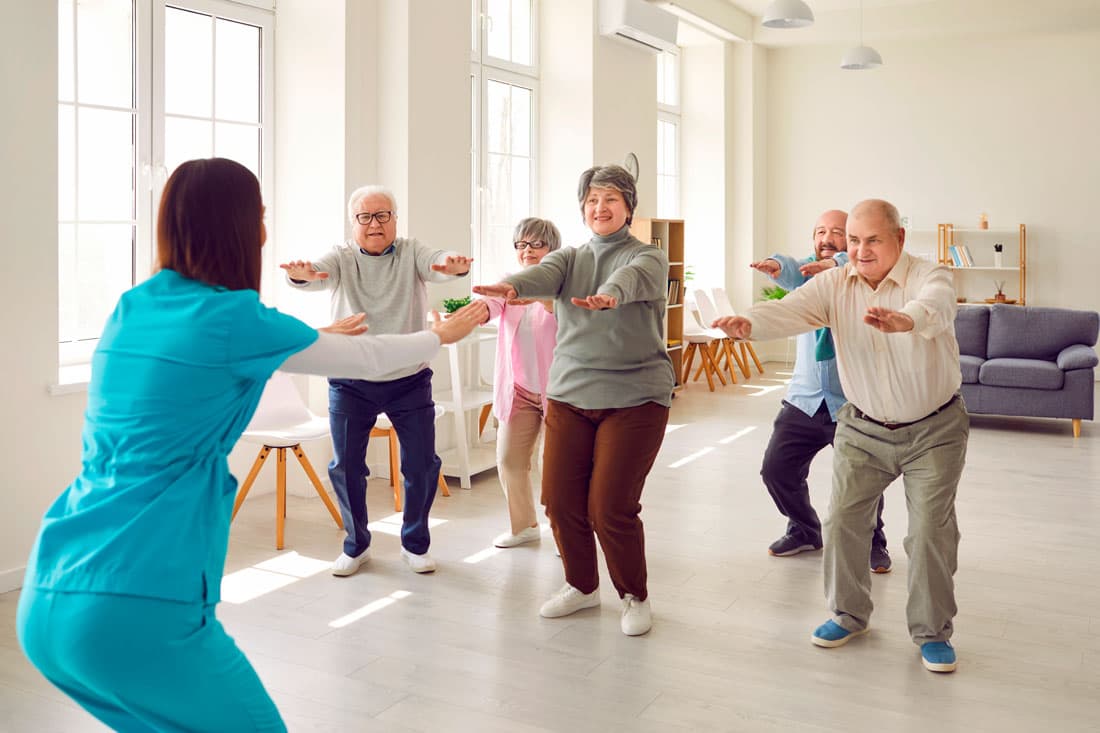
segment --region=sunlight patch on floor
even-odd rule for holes
[[[385,597],[375,600],[352,612],[329,622],[328,626],[332,628],[342,628],[362,619],[397,602],[411,595],[409,591],[398,590]]]
[[[669,465],[668,468],[678,468],[699,458],[715,450],[714,446],[708,446],[685,457]]]
[[[719,444],[728,444],[752,432],[756,429],[756,426],[752,426],[741,429],[733,434],[719,440]]]
[[[221,598],[224,603],[242,604],[276,590],[283,588],[300,580],[326,571],[331,568],[332,562],[304,556],[295,551],[280,554],[251,566],[224,576],[221,585]]]
[[[368,523],[368,529],[372,532],[378,532],[395,536],[400,537],[403,519],[401,513],[395,513],[376,521]],[[449,520],[432,517],[428,518],[429,529],[433,529],[444,524]]]

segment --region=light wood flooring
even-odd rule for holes
[[[695,382],[674,400],[672,424],[643,497],[654,628],[646,637],[627,638],[619,630],[619,601],[604,573],[601,606],[558,621],[539,618],[538,605],[563,582],[548,534],[541,544],[494,552],[490,540],[508,525],[496,472],[482,473],[471,490],[436,499],[432,551],[440,566],[435,575],[416,576],[400,562],[388,484],[371,479],[369,505],[378,524],[371,563],[355,577],[336,579],[325,570],[340,548],[341,537],[318,499],[290,498],[286,552],[274,552],[273,496],[250,497],[233,527],[225,601],[218,614],[256,667],[293,731],[464,731],[522,733],[533,731],[968,731],[1100,731],[1100,427],[1086,421],[1081,439],[1073,440],[1069,421],[974,417],[967,466],[957,499],[962,533],[955,640],[961,666],[952,676],[925,672],[906,632],[905,505],[900,483],[888,489],[885,518],[895,572],[874,578],[872,632],[842,648],[824,651],[809,644],[810,631],[827,617],[822,590],[820,552],[780,559],[765,553],[784,526],[758,476],[760,461],[785,385],[782,365],[769,364],[768,374],[711,393]],[[103,729],[40,677],[20,654],[12,629],[18,593],[0,594],[0,731],[76,733]],[[826,449],[814,464],[810,482],[816,507],[826,512],[832,453]]]

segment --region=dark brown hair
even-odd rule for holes
[[[259,183],[253,173],[237,162],[222,157],[184,161],[170,176],[163,191],[157,220],[157,269],[170,269],[185,277],[232,290],[259,289],[261,276],[261,257],[263,207]]]

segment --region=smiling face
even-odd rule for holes
[[[541,244],[543,246],[537,249],[530,246],[526,246],[516,250],[517,261],[524,268],[538,264],[550,251],[546,243],[533,233],[529,232],[524,232],[518,241],[522,241]]]
[[[858,271],[874,289],[887,276],[899,259],[904,245],[905,230],[892,222],[885,209],[874,203],[864,202],[854,209],[847,222],[848,251],[850,259]]]
[[[372,254],[379,254],[392,244],[396,237],[396,214],[393,214],[387,223],[380,223],[377,217],[372,217],[370,223],[365,225],[354,222],[353,227],[355,240],[361,248]],[[391,211],[395,208],[389,198],[385,194],[376,193],[363,197],[355,208],[355,214],[366,213],[371,214],[384,211]]]
[[[832,210],[824,213],[820,216],[815,226],[813,234],[815,257],[819,260],[833,257],[836,253],[847,249],[846,231],[847,215],[844,211]]]
[[[626,224],[630,211],[621,192],[614,188],[600,188],[590,187],[586,195],[584,206],[584,213],[585,223],[594,234],[604,236],[611,235],[623,228]]]

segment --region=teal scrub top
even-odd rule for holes
[[[250,421],[269,376],[290,356],[316,341],[317,331],[298,320],[263,305],[254,290],[229,290],[188,279],[171,270],[164,270],[124,294],[110,317],[94,355],[84,427],[81,473],[47,511],[28,563],[26,586],[56,591],[123,594],[177,601],[214,603],[218,601],[237,481],[229,472],[227,456]]]

